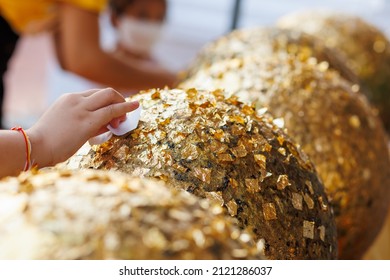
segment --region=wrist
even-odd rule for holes
[[[0,178],[5,175],[17,175],[20,171],[24,171],[26,167],[26,144],[24,138],[19,131],[11,129],[10,131],[5,131],[4,134],[7,133],[8,137],[4,135],[0,135],[2,139],[8,139],[8,143],[5,141],[2,151],[4,151],[0,157],[2,159],[1,163],[7,166],[9,170],[3,169],[4,173],[0,174]],[[5,160],[9,160],[12,156],[12,163],[7,165]],[[5,146],[7,148],[5,151]]]
[[[12,131],[16,131],[22,135],[24,141],[25,159],[25,163],[23,169],[23,171],[27,171],[31,169],[32,165],[31,160],[31,143],[25,131],[22,127],[18,126],[16,127],[11,128]]]
[[[32,161],[40,168],[50,166],[52,165],[52,154],[48,146],[45,142],[45,138],[42,136],[40,132],[33,128],[31,128],[26,131],[27,135],[28,134],[31,144],[32,149],[31,154]]]

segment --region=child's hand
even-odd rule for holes
[[[107,131],[106,125],[110,124],[116,128],[120,123],[126,119],[126,113],[134,110],[139,107],[139,102],[126,102],[122,95],[111,88],[100,90],[92,90],[80,93],[67,94],[58,99],[56,103],[46,112],[34,126],[27,131],[32,145],[32,154],[31,158],[41,167],[49,166],[64,161],[70,157],[90,138]]]

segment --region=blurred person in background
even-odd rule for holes
[[[157,59],[155,53],[156,47],[161,35],[168,8],[166,0],[108,0],[109,8],[107,12],[103,14],[100,25],[101,31],[103,37],[102,46],[115,57],[121,61],[133,65],[142,65],[147,68],[152,67],[155,69],[159,68],[163,71],[164,67]],[[76,92],[105,86],[84,78],[62,69],[56,59],[53,59],[49,65],[48,73],[48,103],[51,104],[65,92]],[[126,90],[122,90],[123,94],[128,95],[138,92],[137,88],[127,88]]]
[[[0,126],[2,122],[2,105],[4,94],[4,76],[8,62],[11,57],[19,36],[25,34],[32,34],[45,31],[52,31],[57,59],[62,68],[100,84],[108,85],[123,90],[139,90],[154,87],[173,86],[176,77],[161,67],[155,67],[145,63],[139,63],[135,60],[128,62],[124,62],[112,53],[108,53],[101,49],[99,38],[99,15],[107,5],[106,0],[49,0],[45,1],[23,0],[18,1],[0,0],[0,68],[1,74],[0,97]]]
[[[160,66],[153,56],[153,49],[160,36],[166,16],[167,10],[167,0],[109,0],[110,14],[111,22],[116,32],[117,42],[114,50],[113,55],[130,63],[137,62],[156,66]]]

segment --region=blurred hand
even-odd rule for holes
[[[139,102],[126,102],[123,96],[112,88],[98,90],[91,90],[84,92],[67,94],[60,97],[54,105],[50,107],[33,127],[27,130],[32,146],[32,157],[38,165],[40,167],[50,166],[66,160],[70,157],[90,138],[109,130],[105,127],[109,124],[114,127],[117,128],[120,123],[126,119],[126,113],[134,110],[139,107]]]

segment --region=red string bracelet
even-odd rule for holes
[[[14,127],[10,129],[16,131],[23,133],[22,134],[23,136],[25,141],[26,153],[26,161],[23,172],[24,171],[27,171],[31,169],[32,168],[31,155],[32,150],[31,145],[31,143],[28,136],[23,128],[19,127]]]

